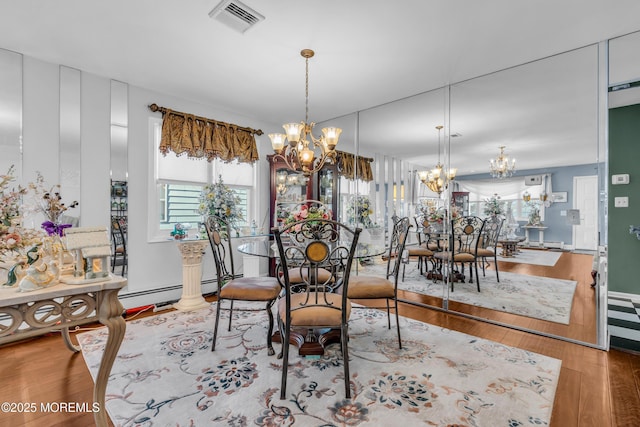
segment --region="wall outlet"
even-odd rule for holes
[[[628,207],[628,202],[629,204],[628,197],[615,197],[614,200],[614,205],[616,208],[623,207]]]

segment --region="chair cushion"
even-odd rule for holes
[[[395,288],[394,283],[389,280],[382,277],[359,275],[350,277],[348,287],[348,297],[351,299],[363,299],[386,298],[395,298]]]
[[[308,268],[292,268],[288,270],[289,276],[289,283],[294,284],[301,283],[308,279]],[[331,272],[322,268],[318,268],[318,281],[324,283],[328,281],[333,279]]]
[[[476,258],[473,254],[462,252],[457,252],[459,253],[454,253],[453,258],[454,262],[474,262]],[[451,252],[447,251],[439,252],[434,254],[434,258],[445,261],[449,261],[451,256]]]
[[[408,248],[408,252],[410,256],[432,256],[434,252],[430,250],[425,248],[415,247],[411,247],[413,248]]]
[[[471,262],[475,261],[476,257],[472,254],[464,252],[459,252],[461,253],[455,253],[454,256],[454,262]]]
[[[281,290],[281,287],[277,279],[272,277],[245,277],[234,279],[226,283],[222,288],[220,292],[220,298],[228,299],[254,301],[269,301],[277,298]]]
[[[291,294],[291,326],[320,327],[326,326],[328,327],[341,325],[342,317],[342,310],[331,308],[324,306],[310,306],[302,308],[296,308],[307,299],[306,293]],[[335,307],[342,307],[342,296],[335,293],[326,293],[327,301]],[[286,302],[285,298],[281,298],[278,302],[278,312],[281,319],[285,319],[286,311]],[[349,319],[351,310],[351,304],[347,299],[346,314],[346,318]],[[322,293],[317,295],[321,297]]]
[[[482,257],[493,257],[495,253],[493,250],[489,249],[487,249],[479,248],[477,251],[477,256]]]

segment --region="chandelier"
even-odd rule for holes
[[[440,195],[447,186],[449,182],[455,179],[457,169],[453,168],[448,171],[444,169],[444,168],[440,161],[440,133],[443,128],[444,127],[440,125],[435,127],[438,131],[438,162],[433,170],[419,171],[418,176],[421,182],[425,185],[432,191]]]
[[[490,173],[493,178],[501,179],[511,177],[516,170],[515,167],[516,159],[510,159],[504,155],[504,150],[505,146],[500,146],[500,152],[499,156],[495,159],[490,159]]]
[[[297,172],[302,172],[305,176],[309,176],[320,170],[327,161],[335,164],[336,156],[335,149],[342,129],[334,127],[323,128],[321,138],[316,138],[312,133],[315,123],[308,121],[309,79],[309,58],[314,57],[314,50],[304,49],[299,53],[305,58],[306,69],[305,102],[305,122],[283,124],[286,134],[277,133],[269,134],[273,149],[276,154],[273,158],[284,161],[288,168]],[[317,157],[316,149],[320,149]]]

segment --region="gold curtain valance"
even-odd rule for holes
[[[236,159],[240,162],[253,163],[259,159],[255,138],[255,134],[262,135],[262,131],[223,122],[176,111],[152,104],[148,106],[152,112],[160,111],[163,116],[162,132],[159,150],[164,156],[171,150],[178,156],[185,154],[191,158],[205,158],[210,161],[217,157],[226,162]]]
[[[360,156],[355,156],[354,154],[336,150],[337,155],[338,173],[339,175],[351,180],[360,179],[366,182],[369,182],[373,180],[373,175],[371,165],[374,159]]]

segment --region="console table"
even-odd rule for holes
[[[111,276],[108,281],[93,283],[73,285],[61,283],[50,287],[29,292],[19,292],[17,288],[0,288],[0,317],[7,318],[0,326],[0,345],[43,334],[53,331],[61,331],[66,346],[73,352],[79,352],[80,348],[71,342],[68,328],[98,321],[107,327],[108,338],[95,381],[93,399],[99,406],[99,411],[94,413],[96,426],[103,427],[108,426],[105,398],[107,380],[124,335],[126,326],[123,315],[123,307],[118,298],[118,292],[126,285],[127,280],[119,276]]]
[[[529,246],[531,245],[529,237],[529,230],[533,229],[534,230],[538,230],[538,237],[539,235],[538,243],[539,247],[543,247],[544,245],[544,232],[548,227],[540,225],[540,226],[529,225],[522,226],[522,227],[525,231],[525,245]]]

